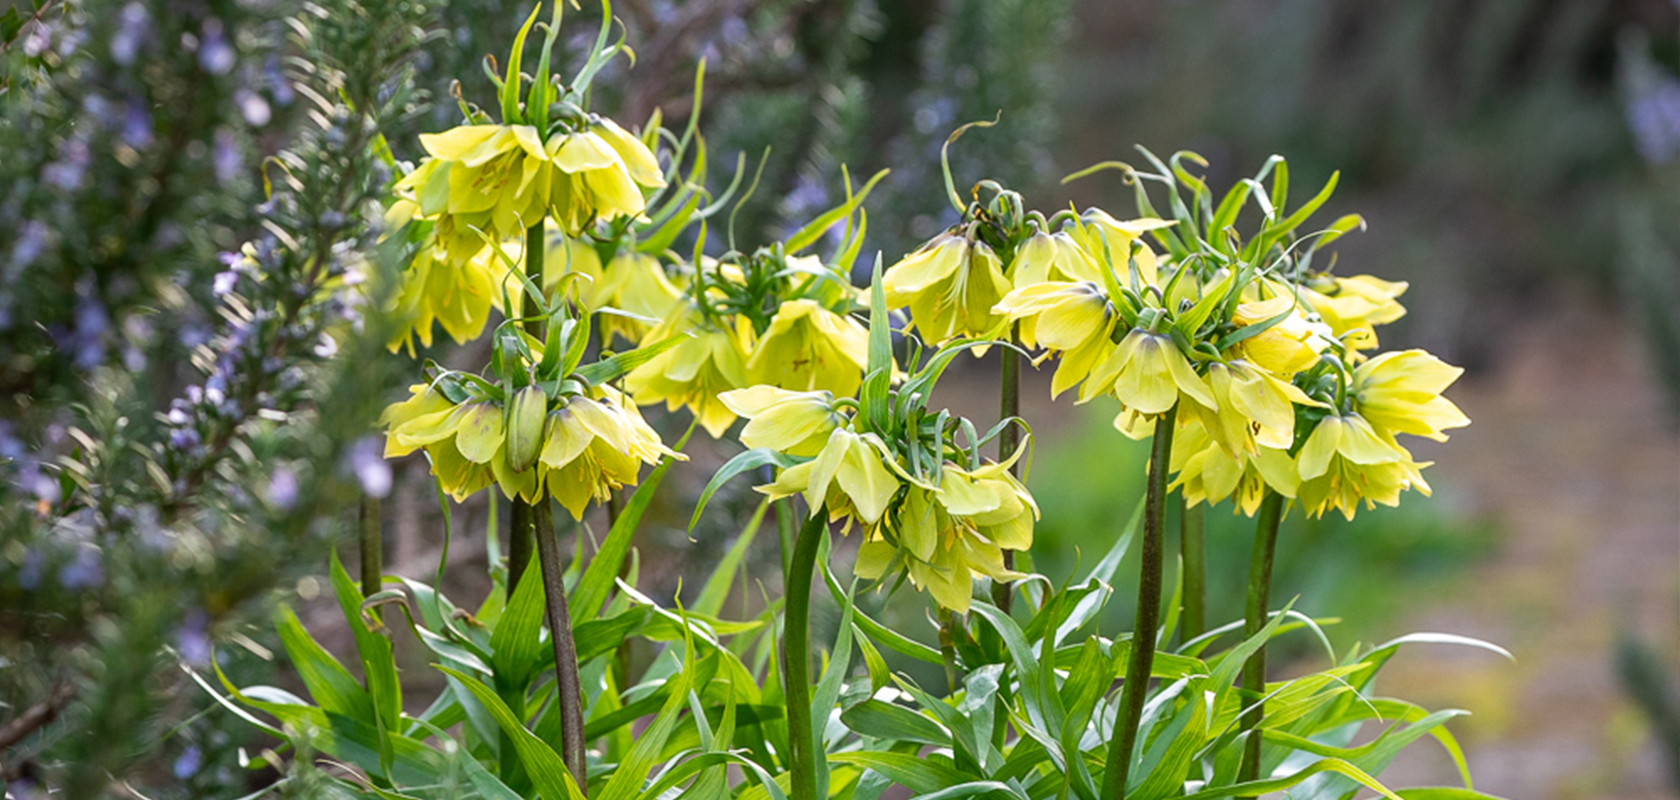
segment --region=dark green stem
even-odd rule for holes
[[[1187,642],[1201,635],[1206,630],[1206,563],[1204,506],[1186,504],[1180,494],[1181,548],[1184,575],[1183,582],[1182,641]]]
[[[1020,372],[1021,368],[1019,354],[1012,349],[1000,347],[1000,420],[1007,420],[1020,416]],[[999,434],[999,460],[1004,462],[1016,453],[1020,445],[1020,427],[1009,423]],[[993,603],[1007,615],[1012,611],[1012,581],[995,581],[992,588]],[[1014,569],[1014,550],[1004,550],[1002,554],[1004,568],[1010,570]],[[1018,344],[1018,336],[1012,326],[1010,344]],[[1018,464],[1010,468],[1013,474],[1019,475]]]
[[[540,340],[545,336],[545,321],[538,312],[540,299],[537,295],[542,291],[544,279],[544,259],[546,251],[546,235],[541,222],[527,229],[525,245],[525,276],[530,285],[526,287],[526,297],[521,314],[529,318],[522,324],[526,333]],[[515,498],[510,516],[510,530],[508,552],[508,597],[511,598],[531,558],[533,548],[532,531],[534,521],[530,517],[529,506]]]
[[[790,798],[817,798],[816,767],[817,752],[810,695],[809,617],[811,592],[816,561],[825,530],[826,510],[820,508],[799,530],[785,573],[784,690],[787,712],[791,775]]]
[[[561,752],[562,758],[580,790],[587,794],[585,730],[581,684],[577,654],[567,603],[560,552],[553,525],[550,503],[545,499],[530,507],[544,591],[547,615],[556,666],[557,705],[561,718]]]
[[[511,599],[528,565],[531,561],[534,550],[534,542],[530,517],[530,505],[516,498],[512,503],[509,515],[509,539],[507,560],[508,574],[507,597]]]
[[[1269,490],[1258,512],[1253,552],[1251,560],[1244,629],[1245,640],[1258,634],[1267,622],[1270,588],[1276,541],[1280,523],[1283,500],[1281,495]],[[1250,710],[1239,718],[1239,730],[1248,735],[1245,744],[1244,756],[1238,780],[1243,783],[1259,778],[1262,738],[1256,729],[1264,713],[1262,698],[1265,694],[1266,648],[1262,644],[1245,663],[1241,675],[1241,686],[1255,697]]]
[[[1152,670],[1161,607],[1163,558],[1163,520],[1168,468],[1176,414],[1176,405],[1157,419],[1148,470],[1138,601],[1124,686],[1105,774],[1103,800],[1121,800],[1126,791],[1132,755]]]
[[[381,504],[379,498],[363,494],[360,505],[358,525],[359,555],[359,567],[363,596],[367,597],[381,591],[383,566],[382,545]],[[372,612],[377,617],[379,613],[377,609]]]

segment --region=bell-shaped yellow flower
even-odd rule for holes
[[[1013,286],[1018,289],[1049,281],[1066,282],[1101,282],[1097,261],[1068,233],[1063,230],[1051,233],[1038,231],[1026,239],[1017,249],[1015,257],[1008,269],[1007,276]]]
[[[1234,456],[1211,438],[1202,423],[1193,420],[1180,426],[1175,433],[1170,461],[1170,471],[1178,474],[1171,488],[1180,489],[1187,504],[1205,503],[1209,506],[1229,498],[1238,511],[1252,518],[1269,490],[1290,499],[1297,496],[1300,480],[1294,460],[1285,450],[1259,446],[1253,453],[1244,453]]]
[[[473,425],[477,428],[500,427],[501,411],[493,402],[481,401],[457,404],[449,400],[437,389],[420,384],[410,387],[411,398],[387,407],[379,421],[386,430],[385,458],[396,458],[424,448],[443,489],[458,501],[494,483],[495,477],[488,463],[495,450],[493,446],[488,453],[482,452],[481,439],[469,436],[464,446],[459,436],[464,425]]]
[[[683,341],[632,370],[625,378],[625,387],[638,404],[646,405],[664,401],[670,411],[686,406],[713,437],[721,437],[737,417],[719,398],[722,393],[750,385],[745,364],[752,330],[744,320],[736,320],[734,324],[710,325],[691,307],[673,312],[641,342],[646,346],[674,337],[684,337]]]
[[[1338,509],[1351,520],[1362,499],[1369,509],[1378,503],[1397,506],[1400,492],[1413,488],[1428,496],[1431,489],[1421,476],[1421,470],[1429,464],[1414,462],[1407,450],[1377,433],[1366,419],[1356,413],[1340,416],[1326,416],[1314,429],[1295,460],[1301,480],[1298,497],[1309,516],[1319,516],[1329,509]]]
[[[1135,260],[1142,283],[1146,285],[1159,285],[1158,272],[1158,260],[1154,252],[1142,238],[1147,232],[1173,226],[1175,221],[1148,218],[1124,221],[1117,220],[1101,209],[1091,209],[1082,216],[1082,222],[1070,228],[1070,237],[1090,256],[1094,268],[1105,269],[1111,264],[1117,278],[1123,286],[1129,282],[1131,260]],[[1080,279],[1100,281],[1100,274]]]
[[[740,433],[740,442],[750,448],[764,448],[795,456],[808,457],[817,455],[827,443],[832,432],[844,419],[832,408],[833,395],[825,391],[795,392],[768,385],[759,385],[722,393],[719,398],[730,411],[749,420]]]
[[[590,501],[605,501],[615,489],[638,484],[641,464],[657,464],[663,457],[686,458],[666,447],[632,402],[609,385],[596,388],[597,397],[575,396],[547,415],[546,440],[537,459],[543,471],[543,481],[549,493],[576,518],[581,519]]]
[[[450,262],[445,251],[428,242],[416,253],[409,266],[400,276],[401,284],[391,301],[390,313],[397,328],[387,347],[394,352],[405,346],[412,356],[416,337],[425,348],[432,345],[434,323],[439,324],[456,343],[462,344],[479,336],[490,319],[490,308],[500,306],[504,287],[511,297],[519,292],[511,273],[491,247],[483,247],[476,256],[461,262]],[[517,259],[518,245],[510,241],[504,249],[514,249],[509,257]]]
[[[1406,309],[1396,299],[1407,290],[1409,283],[1385,281],[1368,275],[1344,277],[1321,275],[1308,280],[1299,287],[1301,296],[1348,347],[1357,350],[1374,349],[1378,343],[1374,326],[1394,322],[1405,315]]]
[[[1061,360],[1052,382],[1052,397],[1058,396],[1087,377],[1095,366],[1113,351],[1115,345],[1108,339],[1116,318],[1100,287],[1093,283],[1049,281],[1019,287],[1004,298],[993,310],[1012,321],[1018,321],[1021,341],[1029,347],[1042,347],[1061,352]]]
[[[783,302],[762,336],[758,338],[747,365],[750,380],[799,391],[826,390],[837,396],[851,396],[857,393],[867,361],[867,332],[855,319],[832,312],[811,300],[797,299]]]
[[[1012,288],[995,253],[984,242],[971,242],[958,234],[946,234],[929,242],[891,267],[883,276],[886,304],[893,308],[909,307],[913,324],[927,342],[940,345],[957,337],[982,335],[994,329],[1002,319],[991,310]]]
[[[596,317],[603,339],[610,341],[615,334],[632,343],[640,343],[659,321],[668,317],[684,300],[683,290],[671,280],[656,258],[642,253],[620,250],[604,267],[596,250],[584,242],[560,234],[549,238],[549,248],[544,262],[545,290],[551,292],[565,274],[575,273],[585,277],[575,289],[580,303],[588,310],[615,309],[626,314],[605,313]]]
[[[1133,328],[1102,362],[1092,369],[1081,388],[1080,402],[1086,402],[1102,394],[1112,394],[1130,410],[1142,415],[1158,415],[1174,407],[1181,395],[1208,407],[1218,406],[1205,380],[1196,373],[1189,360],[1168,335]]]
[[[1208,363],[1206,377],[1216,404],[1210,407],[1195,404],[1190,407],[1211,437],[1232,457],[1257,454],[1259,447],[1286,451],[1292,446],[1295,427],[1295,405],[1325,407],[1323,403],[1312,399],[1294,385],[1242,360]]]
[[[1239,356],[1267,371],[1280,376],[1288,376],[1313,366],[1330,343],[1330,330],[1321,323],[1310,323],[1295,305],[1294,297],[1281,293],[1265,300],[1240,303],[1235,310],[1233,322],[1240,327],[1263,322],[1287,311],[1289,315],[1255,335],[1244,340],[1236,346]]]
[[[463,263],[485,248],[485,237],[496,242],[522,235],[526,228],[541,221],[548,203],[550,160],[537,129],[524,125],[464,125],[439,134],[421,134],[421,144],[430,157],[395,185],[398,195],[415,203],[421,216],[436,221],[436,235],[452,263]]]
[[[1361,364],[1353,370],[1350,391],[1355,397],[1359,411],[1377,430],[1390,438],[1399,433],[1418,435],[1443,442],[1448,438],[1443,430],[1467,426],[1470,421],[1456,405],[1440,394],[1464,372],[1421,349],[1384,353]]]
[[[835,427],[831,431],[814,459],[783,470],[772,483],[758,487],[758,491],[774,499],[803,493],[813,514],[826,506],[830,520],[855,519],[867,526],[878,522],[901,484],[885,462],[890,456],[881,442],[872,434],[859,434],[844,427]]]
[[[638,216],[646,209],[642,188],[655,189],[666,185],[656,160],[647,146],[608,119],[600,118],[587,129],[551,137],[545,147],[554,169],[548,201],[550,213],[565,232],[574,236],[597,221],[623,216]]]
[[[946,463],[937,489],[911,484],[902,503],[875,527],[861,546],[854,574],[865,579],[881,580],[896,558],[903,565],[913,586],[929,593],[940,606],[963,614],[969,610],[975,576],[1009,581],[1023,576],[1004,567],[1003,550],[1023,550],[1031,545],[1033,524],[1038,514],[1036,504],[1022,485],[999,464],[990,464],[971,472]]]

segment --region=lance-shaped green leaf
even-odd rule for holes
[[[542,800],[587,800],[574,781],[562,759],[551,747],[528,730],[494,691],[472,676],[441,666],[434,667],[452,677],[490,712],[503,732],[512,743],[521,762]]]
[[[571,610],[574,626],[597,618],[631,546],[634,532],[659,486],[675,461],[667,457],[639,486],[614,522],[593,559],[580,577],[574,589]],[[695,427],[693,423],[673,448],[679,451],[685,446]]]

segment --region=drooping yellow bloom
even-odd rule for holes
[[[487,406],[499,416],[499,410],[487,402],[456,405],[435,388],[419,384],[410,387],[411,397],[386,408],[378,423],[387,430],[384,458],[397,458],[424,448],[443,489],[459,501],[491,484],[495,480],[489,468],[467,458],[457,446],[456,437],[462,423],[468,416],[478,414],[478,406]]]
[[[1301,481],[1297,496],[1309,516],[1320,516],[1330,509],[1338,509],[1351,521],[1362,499],[1369,509],[1378,503],[1395,507],[1402,491],[1413,488],[1428,496],[1432,492],[1420,473],[1429,463],[1415,463],[1407,450],[1377,433],[1366,419],[1356,413],[1340,416],[1326,416],[1312,431],[1297,457],[1296,464]]]
[[[577,519],[581,519],[589,501],[605,501],[615,489],[638,484],[641,464],[656,464],[666,455],[683,461],[686,457],[667,448],[630,400],[609,385],[596,388],[597,397],[576,396],[548,414],[544,444],[538,459],[547,491]]]
[[[708,325],[697,309],[680,308],[649,333],[641,345],[648,346],[673,337],[684,337],[683,341],[632,370],[625,378],[625,387],[638,404],[646,405],[664,401],[670,410],[686,406],[713,437],[721,437],[737,417],[719,398],[722,393],[749,385],[746,362],[752,336],[750,326],[743,320],[720,326]]]
[[[867,361],[867,332],[855,319],[832,312],[811,300],[798,299],[783,302],[762,336],[758,338],[747,365],[750,381],[801,391],[826,390],[837,396],[856,395]]]
[[[1085,281],[1101,282],[1097,261],[1066,231],[1048,233],[1040,231],[1030,236],[1018,248],[1014,259],[1008,269],[1007,276],[1014,288],[1019,289],[1048,281],[1069,282]]]
[[[1287,451],[1292,446],[1296,419],[1294,405],[1325,407],[1323,403],[1312,399],[1294,385],[1242,360],[1208,363],[1206,377],[1216,403],[1211,406],[1191,403],[1190,411],[1197,417],[1209,436],[1231,457],[1256,455],[1261,447]]]
[[[782,470],[773,483],[758,487],[759,491],[774,499],[803,493],[813,515],[826,505],[830,520],[853,518],[868,526],[878,522],[901,484],[885,461],[892,457],[874,434],[859,434],[845,427],[836,427],[829,432],[829,436],[813,460]]]
[[[1014,580],[1023,576],[1004,567],[1003,551],[1029,548],[1038,509],[1029,492],[1000,464],[989,464],[971,472],[946,462],[936,489],[911,484],[902,503],[870,531],[860,548],[855,573],[862,578],[880,580],[896,560],[901,563],[914,587],[928,592],[940,606],[963,614],[969,610],[974,577],[983,576],[996,580]]]
[[[1135,328],[1127,334],[1102,362],[1093,368],[1081,387],[1080,403],[1104,394],[1112,394],[1131,411],[1141,415],[1158,415],[1174,407],[1181,395],[1205,406],[1216,407],[1216,402],[1205,380],[1196,373],[1190,362],[1170,336]]]
[[[1268,490],[1289,498],[1296,498],[1300,482],[1294,459],[1284,450],[1261,446],[1252,453],[1244,453],[1234,456],[1212,439],[1201,422],[1192,420],[1182,425],[1175,431],[1169,470],[1178,474],[1171,488],[1180,489],[1187,504],[1205,503],[1210,506],[1225,499],[1232,501],[1237,511],[1252,517],[1264,499]]]
[[[420,248],[400,278],[401,284],[391,302],[391,314],[397,328],[387,346],[393,353],[404,346],[413,355],[415,337],[425,347],[431,347],[433,323],[441,324],[447,334],[458,344],[477,338],[489,320],[491,307],[500,307],[504,289],[510,297],[521,291],[510,271],[491,247],[483,247],[477,255],[463,262],[451,262],[443,250],[429,242]],[[517,264],[519,244],[510,241],[503,248]]]
[[[1002,319],[991,310],[1012,288],[995,253],[984,242],[971,242],[958,234],[946,234],[929,242],[891,267],[883,276],[886,304],[892,308],[909,307],[913,324],[929,344],[942,344],[960,336],[977,336],[991,331]]]
[[[1406,310],[1396,299],[1408,289],[1407,282],[1389,282],[1368,275],[1341,277],[1317,275],[1300,285],[1301,296],[1348,347],[1357,350],[1373,349],[1378,345],[1375,325],[1392,323],[1405,315]]]
[[[526,228],[541,221],[549,203],[550,159],[537,129],[524,125],[463,125],[439,134],[421,134],[421,144],[430,157],[395,185],[398,195],[416,204],[420,216],[435,220],[437,237],[452,263],[464,263],[485,248],[487,238],[495,242],[523,235]]]
[[[740,442],[750,448],[764,448],[795,456],[808,457],[817,455],[827,443],[832,432],[843,420],[832,408],[833,395],[825,391],[795,392],[768,385],[759,385],[722,393],[720,399],[732,412],[749,420],[740,435]]]
[[[1464,372],[1421,350],[1387,352],[1361,364],[1353,370],[1350,392],[1355,396],[1359,411],[1380,432],[1390,438],[1399,433],[1418,435],[1444,442],[1448,437],[1441,431],[1468,425],[1470,421],[1456,405],[1440,394]]]
[[[683,301],[683,291],[667,275],[657,259],[642,253],[621,250],[603,267],[598,252],[585,242],[561,235],[549,237],[549,247],[545,262],[545,291],[552,292],[565,274],[574,273],[584,277],[574,289],[581,304],[591,311],[614,309],[625,314],[607,313],[596,316],[603,338],[609,341],[615,334],[633,343],[641,342],[658,322],[668,317]]]
[[[599,117],[589,128],[549,138],[545,148],[554,169],[548,202],[550,212],[563,231],[574,236],[598,220],[640,215],[646,207],[641,188],[659,188],[666,185],[656,159],[646,145],[608,119]]]
[[[1237,306],[1233,319],[1234,325],[1245,326],[1260,323],[1286,313],[1285,317],[1269,327],[1237,344],[1236,349],[1240,356],[1267,371],[1286,377],[1312,366],[1330,343],[1330,332],[1326,326],[1308,321],[1290,295],[1278,294],[1268,299],[1242,303]]]
[[[1082,216],[1082,222],[1071,228],[1070,235],[1090,257],[1095,268],[1103,269],[1111,265],[1120,283],[1125,286],[1130,277],[1130,262],[1135,260],[1142,283],[1146,285],[1158,285],[1158,260],[1153,250],[1141,239],[1147,232],[1174,226],[1176,221],[1149,218],[1124,221],[1117,220],[1101,209],[1091,209]],[[1100,280],[1100,275],[1094,275],[1084,280]]]
[[[1019,334],[1022,342],[1029,347],[1042,346],[1062,353],[1060,364],[1053,378],[1052,397],[1057,396],[1086,378],[1092,370],[1114,347],[1108,336],[1114,324],[1114,313],[1098,285],[1090,282],[1047,281],[1024,286],[1011,292],[993,310],[1012,321],[1019,321]]]

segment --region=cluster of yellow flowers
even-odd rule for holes
[[[686,406],[713,437],[721,437],[739,415],[722,398],[723,393],[760,384],[796,391],[827,391],[839,397],[856,394],[865,368],[867,335],[861,324],[849,314],[856,302],[857,292],[826,290],[845,278],[814,256],[784,256],[762,251],[739,264],[700,260],[700,273],[690,278],[701,287],[685,287],[686,293],[669,308],[660,323],[640,339],[643,347],[678,338],[678,344],[629,373],[625,386],[639,404],[665,403],[670,411]],[[786,280],[763,280],[758,276],[785,273],[826,276],[829,282],[800,293]]]
[[[490,307],[517,314],[517,308],[502,308],[504,296],[516,303],[523,290],[515,268],[522,260],[526,233],[534,226],[549,224],[573,238],[599,221],[641,215],[646,207],[645,192],[665,188],[666,182],[649,145],[605,117],[592,117],[576,130],[552,134],[546,139],[531,125],[472,124],[419,137],[428,157],[395,184],[396,199],[385,218],[391,230],[418,223],[419,248],[391,309],[402,325],[391,347],[412,346],[413,336],[429,347],[433,321],[439,322],[458,343],[476,337],[488,322]],[[622,291],[621,287],[595,287],[595,293]]]
[[[1367,360],[1361,351],[1376,347],[1375,326],[1396,320],[1405,312],[1396,298],[1407,286],[1366,276],[1344,278],[1318,273],[1296,283],[1227,267],[1199,275],[1195,259],[1170,260],[1157,253],[1138,234],[1168,224],[1156,219],[1118,224],[1102,212],[1090,212],[1056,234],[1035,233],[1019,259],[1038,265],[1014,267],[1015,287],[991,309],[1007,322],[1018,322],[1021,342],[1061,356],[1051,391],[1057,395],[1079,384],[1079,402],[1110,395],[1123,405],[1115,427],[1136,438],[1153,433],[1153,422],[1170,409],[1178,409],[1171,467],[1188,503],[1229,500],[1252,516],[1268,490],[1296,500],[1313,516],[1335,508],[1351,518],[1360,503],[1394,505],[1403,490],[1430,491],[1418,464],[1395,437],[1403,432],[1445,440],[1443,431],[1468,424],[1468,419],[1440,393],[1462,372],[1419,350],[1389,353]]]
[[[740,437],[743,444],[808,459],[780,471],[775,481],[758,489],[775,500],[802,493],[813,515],[826,511],[830,521],[841,522],[845,531],[855,523],[865,531],[855,571],[861,578],[878,579],[902,571],[916,588],[927,591],[941,606],[964,613],[968,610],[975,576],[1007,581],[1023,576],[1005,567],[1002,551],[1029,548],[1038,508],[1026,488],[1007,470],[1012,462],[959,465],[952,460],[963,456],[944,447],[929,456],[940,460],[936,475],[917,477],[897,446],[872,430],[856,404],[839,405],[830,392],[796,392],[763,385],[726,392],[721,400],[735,413],[749,420]]]
[[[506,399],[471,391],[459,384],[453,387],[456,400],[437,383],[410,386],[410,399],[389,406],[379,422],[387,429],[385,458],[394,458],[424,449],[443,488],[458,501],[494,483],[509,497],[534,502],[548,494],[579,519],[591,501],[603,500],[611,490],[638,483],[641,464],[656,464],[664,457],[685,458],[666,447],[626,396],[607,385],[551,399],[539,386],[527,386]]]

